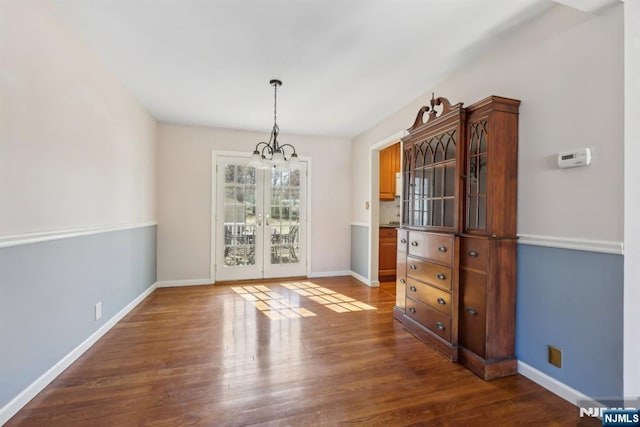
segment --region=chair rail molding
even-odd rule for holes
[[[157,225],[157,221],[149,221],[147,222],[122,224],[97,226],[70,229],[46,231],[39,232],[18,234],[5,236],[0,236],[0,248],[10,247],[15,246],[76,237],[118,231],[140,228]]]
[[[564,237],[518,234],[519,240],[519,244],[523,244],[548,247],[586,251],[620,255],[624,255],[624,246],[623,242],[614,241],[594,240]]]

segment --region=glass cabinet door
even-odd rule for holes
[[[442,133],[424,140],[416,144],[415,149],[414,171],[411,183],[411,225],[418,227],[428,227],[451,228],[455,226],[456,166],[456,129],[451,129]]]
[[[410,209],[413,194],[411,189],[413,188],[412,184],[411,173],[412,162],[414,150],[414,146],[410,146],[403,149],[402,156],[402,186],[403,184],[401,203],[401,219],[402,225],[407,226],[411,224],[411,207]]]
[[[467,171],[466,229],[482,231],[486,230],[487,226],[487,120],[485,119],[470,124],[469,129],[469,139]]]

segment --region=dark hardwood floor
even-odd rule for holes
[[[7,423],[7,426],[235,426],[260,425],[312,426],[359,425],[438,425],[483,426],[550,425],[559,426],[600,425],[599,420],[579,419],[577,408],[520,375],[485,382],[458,364],[451,364],[408,333],[392,317],[395,284],[387,283],[373,290],[348,277],[309,279],[321,289],[310,288],[303,283],[272,282],[157,289]]]

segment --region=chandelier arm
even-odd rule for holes
[[[297,155],[295,147],[293,145],[286,143],[288,144],[282,144],[279,146],[280,150],[282,150],[284,155],[284,148],[286,147],[290,147],[293,151],[292,155],[295,154]]]
[[[269,143],[265,142],[259,142],[256,146],[254,152],[259,154],[264,158],[266,157],[264,156],[265,150],[271,155],[273,154],[273,151]],[[264,146],[261,148],[260,150],[260,146]]]

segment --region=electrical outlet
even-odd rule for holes
[[[100,319],[102,316],[102,304],[101,302],[97,302],[99,303],[95,304],[95,319],[96,321]]]
[[[559,368],[563,367],[562,366],[562,350],[559,349],[553,346],[549,345],[548,348],[548,362],[553,365]]]

